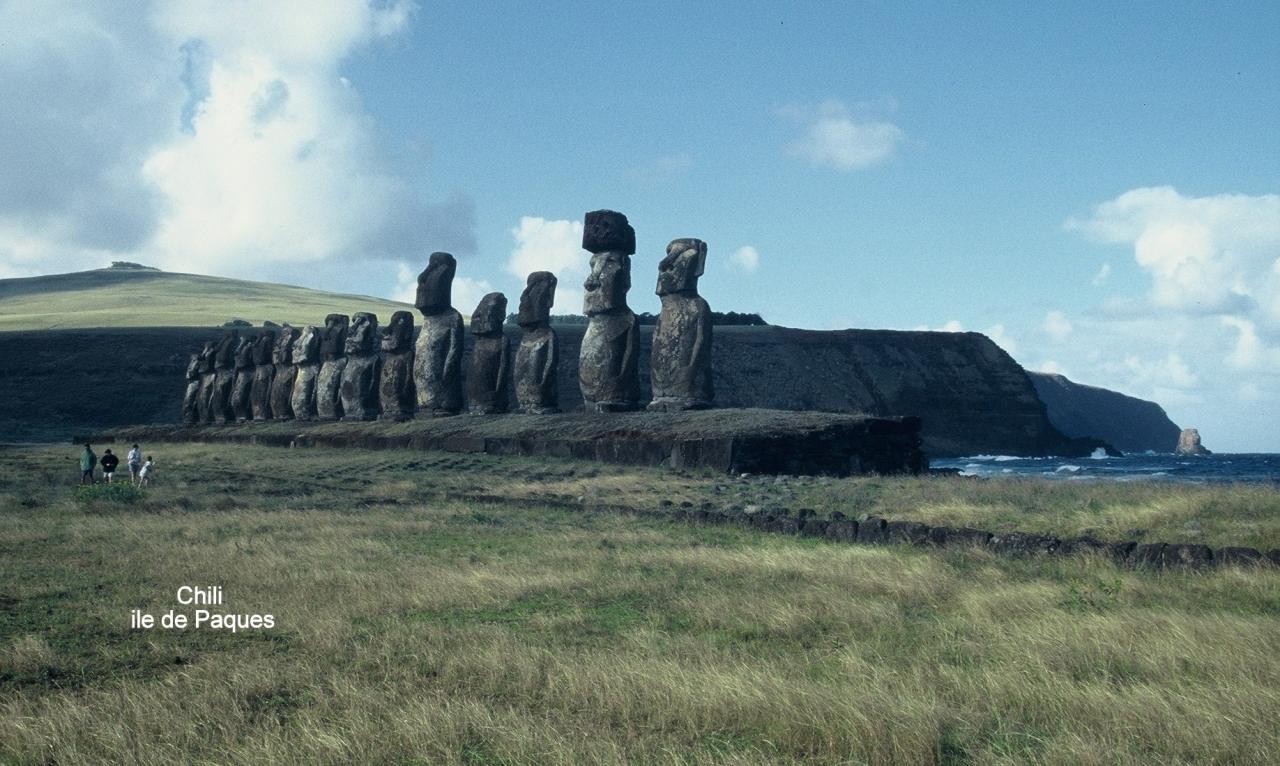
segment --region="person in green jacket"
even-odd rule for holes
[[[82,474],[80,484],[94,484],[94,469],[97,463],[97,456],[92,450],[90,444],[86,443],[83,451],[80,456],[80,467]]]

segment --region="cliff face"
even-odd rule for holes
[[[1060,431],[1070,436],[1090,436],[1105,440],[1124,452],[1141,452],[1149,450],[1165,453],[1173,452],[1177,446],[1181,429],[1169,419],[1165,412],[1158,404],[1105,389],[1076,383],[1061,375],[1046,373],[1028,372],[1037,392],[1048,408],[1050,420]]]
[[[1088,453],[1095,444],[1070,440],[1055,429],[1026,372],[993,342],[979,334],[864,330],[814,331],[774,327],[716,327],[713,357],[715,397],[719,406],[857,412],[872,415],[915,415],[922,418],[925,451],[932,457],[992,453],[1030,455]],[[124,328],[0,333],[0,376],[6,395],[0,398],[0,440],[65,439],[73,432],[134,424],[178,422],[187,356],[221,331],[195,328]],[[571,411],[582,403],[576,378],[578,349],[584,327],[557,326],[560,342],[561,408]],[[644,399],[648,399],[648,352],[651,328],[642,328],[641,379]],[[519,329],[508,329],[510,339],[518,341]]]

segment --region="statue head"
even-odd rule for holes
[[[539,271],[528,274],[526,286],[521,295],[517,319],[518,324],[524,328],[531,328],[550,322],[550,312],[554,302],[555,292],[558,281],[553,272]]]
[[[660,263],[656,291],[659,296],[682,292],[697,293],[697,280],[704,272],[706,256],[706,243],[701,240],[692,238],[675,239],[667,246],[666,255]]]
[[[427,268],[419,275],[415,306],[424,316],[439,314],[451,309],[451,284],[456,271],[456,260],[450,253],[436,252],[431,254]]]
[[[470,327],[473,334],[479,336],[494,336],[502,334],[506,316],[508,302],[504,294],[500,292],[492,292],[485,295],[478,304],[471,318]]]
[[[626,216],[621,213],[609,210],[598,210],[586,213],[583,231],[582,248],[592,253],[614,252],[629,256],[635,254],[635,233]]]
[[[378,337],[378,320],[376,314],[365,312],[358,312],[352,316],[352,322],[345,341],[345,350],[348,355],[359,356],[371,355],[375,350]]]
[[[630,255],[610,251],[593,255],[591,259],[591,270],[584,284],[584,313],[589,316],[627,309],[626,295],[631,286],[630,272],[631,268]]]
[[[330,360],[342,357],[345,353],[346,340],[350,318],[346,315],[334,313],[326,316],[325,326],[321,340],[320,349],[322,359]]]
[[[254,354],[255,341],[247,337],[242,336],[239,340],[235,353],[235,368],[238,370],[250,368],[254,366]]]
[[[320,346],[322,331],[312,325],[308,325],[300,331],[298,337],[294,340],[292,348],[292,363],[302,365],[316,364],[319,360],[320,352]]]
[[[411,312],[402,310],[394,312],[388,325],[383,329],[381,341],[381,350],[385,352],[400,353],[411,350],[413,342],[414,318]]]
[[[189,361],[186,370],[186,376],[187,380],[198,380],[200,373],[200,353],[194,353],[189,356]]]
[[[214,365],[216,369],[224,370],[233,368],[235,361],[235,352],[239,339],[239,330],[226,330],[216,345]]]
[[[275,345],[276,343],[276,332],[271,329],[263,329],[259,334],[255,342],[253,354],[255,365],[267,365],[272,364]]]
[[[293,345],[298,335],[298,329],[285,325],[281,330],[273,347],[272,358],[273,363],[278,365],[289,364],[293,363]]]
[[[215,342],[211,341],[205,343],[199,353],[201,374],[213,373],[214,367],[217,346]]]

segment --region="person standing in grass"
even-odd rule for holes
[[[112,483],[114,472],[118,465],[119,461],[117,456],[113,455],[111,449],[106,449],[100,461],[105,482],[109,484]]]
[[[142,466],[139,473],[139,480],[140,486],[149,486],[154,476],[154,460],[152,456],[148,456],[146,462]]]
[[[135,443],[127,455],[127,460],[130,473],[130,477],[131,483],[137,484],[140,480],[140,473],[143,463],[142,454],[139,445]]]
[[[86,443],[80,457],[81,478],[80,483],[82,485],[94,483],[94,469],[97,463],[97,457],[91,448],[90,444]]]

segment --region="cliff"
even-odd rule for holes
[[[1149,450],[1164,453],[1173,452],[1177,446],[1181,429],[1169,419],[1166,413],[1158,404],[1101,388],[1079,384],[1059,374],[1028,372],[1039,396],[1046,403],[1051,423],[1068,436],[1090,436],[1103,439],[1124,452],[1141,452]]]
[[[924,450],[933,457],[986,453],[1030,455],[1089,453],[1097,444],[1084,440],[1072,441],[1055,429],[1026,371],[982,334],[866,330],[814,331],[774,327],[716,327],[713,365],[716,396],[720,406],[864,413],[877,416],[914,415],[923,419]],[[64,439],[77,432],[148,423],[170,423],[178,421],[187,357],[205,341],[219,337],[219,329],[181,327],[50,330],[0,333],[0,380],[6,395],[0,398],[0,439],[7,441]],[[569,410],[579,405],[576,362],[583,327],[560,326],[562,408]],[[647,397],[649,327],[642,330],[641,377]],[[517,343],[520,330],[511,327],[509,337]]]

